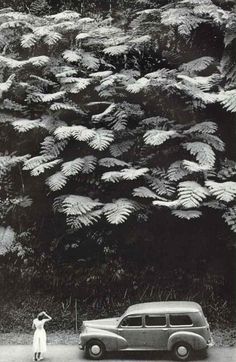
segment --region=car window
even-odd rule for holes
[[[127,317],[123,319],[121,323],[121,327],[141,327],[142,325],[142,317],[140,316],[129,316],[131,317]]]
[[[166,326],[166,316],[160,315],[146,315],[145,318],[145,325],[148,326]]]
[[[174,315],[175,314],[171,315],[170,316],[170,325],[175,326],[185,326],[192,325],[193,323],[191,319],[188,315],[176,315],[178,314]]]

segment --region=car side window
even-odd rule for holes
[[[162,315],[146,315],[145,318],[145,325],[148,327],[161,327],[166,326],[166,316]]]
[[[170,320],[170,325],[173,326],[191,326],[193,323],[190,317],[187,315],[186,315],[173,314],[169,316]]]
[[[125,317],[122,321],[120,325],[122,327],[142,327],[142,317],[140,316],[128,316],[130,317]]]

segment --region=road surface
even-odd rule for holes
[[[82,362],[89,361],[85,359],[83,351],[79,351],[78,346],[60,345],[48,345],[48,350],[44,360],[44,362]],[[136,361],[143,362],[150,361],[167,362],[172,360],[168,353],[140,352],[121,352],[119,353],[113,353],[106,356],[104,362],[112,362],[116,361],[127,362],[132,362]],[[0,362],[25,362],[32,361],[32,347],[28,345],[0,345]],[[213,348],[208,351],[208,358],[204,359],[204,358],[201,359],[197,357],[193,358],[194,362],[236,362],[236,347],[229,347],[227,348]]]

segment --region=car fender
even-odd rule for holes
[[[188,343],[192,348],[194,350],[198,350],[203,349],[207,347],[207,343],[203,337],[202,336],[195,333],[186,331],[186,332],[178,331],[180,332],[175,332],[172,334],[171,335],[168,340],[168,350],[172,350],[173,346],[177,343],[182,342]]]
[[[127,348],[128,344],[126,340],[121,336],[113,332],[108,331],[106,330],[91,328],[86,328],[86,332],[81,333],[80,338],[81,343],[84,347],[90,340],[96,339],[100,341],[104,344],[106,351],[115,351],[121,349]]]

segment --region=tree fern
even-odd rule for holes
[[[215,162],[215,154],[211,147],[211,146],[202,142],[190,142],[188,143],[184,143],[183,146],[185,148],[193,155],[196,156],[197,161],[202,165],[207,165],[205,166],[213,167],[213,166]]]
[[[75,175],[80,171],[81,171],[84,165],[84,159],[82,158],[76,158],[76,159],[63,163],[62,168],[62,173],[66,176],[71,176]]]
[[[9,76],[7,80],[5,81],[7,82],[0,83],[0,101],[1,99],[2,98],[4,93],[8,91],[11,87],[13,83],[15,76],[15,74],[11,74],[13,75]]]
[[[89,145],[93,148],[98,150],[101,151],[105,149],[112,143],[114,139],[114,135],[112,131],[111,130],[101,129],[97,129],[94,136],[93,137],[89,142]]]
[[[54,192],[57,191],[61,190],[66,184],[67,182],[67,178],[63,173],[59,171],[60,172],[58,172],[51,176],[46,179],[46,184],[49,186],[50,190]]]
[[[99,160],[99,164],[100,166],[110,168],[110,167],[119,166],[123,167],[124,166],[128,166],[130,165],[126,162],[115,158],[111,158],[107,157],[108,158],[103,158]]]
[[[114,224],[120,224],[125,222],[130,214],[137,210],[137,204],[133,202],[130,200],[121,198],[111,203],[106,204],[103,208],[103,211],[109,223]]]
[[[78,216],[74,217],[73,216],[67,217],[67,224],[73,229],[79,229],[85,226],[90,226],[92,225],[100,219],[103,213],[102,210],[94,210]]]
[[[147,131],[144,135],[144,139],[145,143],[153,146],[157,146],[162,144],[167,140],[171,138],[175,137],[178,135],[176,131],[172,130],[167,131],[163,130],[154,129],[154,130]]]
[[[158,197],[158,195],[157,195],[152,191],[146,187],[142,186],[134,189],[132,195],[133,193],[133,196],[142,198],[146,198],[157,199]]]
[[[213,57],[205,56],[193,60],[187,63],[183,63],[179,68],[179,70],[185,72],[190,75],[194,75],[197,73],[202,71],[206,69],[215,61]]]
[[[197,124],[189,128],[189,129],[183,132],[186,134],[191,134],[197,132],[203,134],[212,134],[216,132],[218,128],[216,123],[210,121],[206,121]]]
[[[202,212],[197,210],[172,210],[172,214],[175,216],[176,216],[181,219],[185,219],[189,220],[199,218],[202,214]]]
[[[196,182],[194,181],[186,181],[179,183],[178,188],[179,201],[183,207],[189,209],[199,207],[201,203],[208,195],[208,190]]]
[[[63,212],[68,216],[78,216],[85,215],[89,212],[93,211],[96,208],[101,206],[102,205],[100,202],[92,200],[91,198],[83,196],[77,195],[68,195],[62,202]]]
[[[178,181],[182,179],[183,178],[188,175],[188,172],[184,166],[184,165],[183,161],[177,161],[173,163],[169,166],[169,167],[167,171],[167,175],[169,180],[172,181]]]
[[[113,157],[118,157],[122,155],[124,153],[128,152],[133,145],[134,145],[135,141],[132,139],[118,143],[112,144],[110,147],[110,152]]]
[[[236,90],[234,89],[226,91],[221,91],[218,96],[218,100],[223,106],[226,110],[232,112],[236,112]]]
[[[233,201],[236,196],[236,182],[230,181],[225,182],[221,183],[218,183],[214,181],[206,181],[206,185],[209,189],[211,194],[215,196],[217,200],[228,202]]]
[[[57,160],[50,161],[42,164],[36,167],[31,170],[31,175],[34,176],[38,176],[40,174],[44,173],[46,169],[47,170],[50,169],[54,167],[63,161],[61,159],[57,159]]]
[[[233,232],[236,232],[236,206],[234,206],[230,208],[223,214],[223,218],[225,219],[225,221],[230,227]]]
[[[12,247],[13,243],[15,239],[16,235],[14,231],[10,226],[4,227],[5,226],[0,226],[0,255],[4,255],[8,252],[9,252]]]

